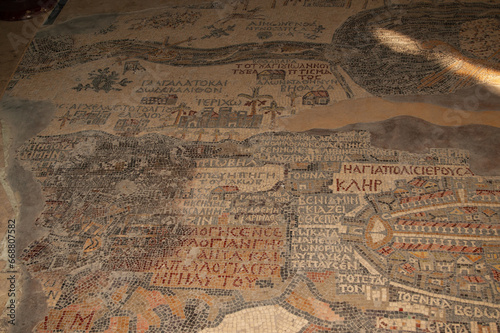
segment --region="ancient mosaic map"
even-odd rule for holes
[[[172,5],[139,12],[80,17],[42,29],[30,45],[2,102],[2,127],[4,144],[3,213],[4,279],[11,291],[4,299],[2,328],[12,332],[440,332],[498,332],[500,328],[500,108],[500,6],[490,1],[433,1],[249,0]]]

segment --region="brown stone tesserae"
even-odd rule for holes
[[[11,72],[1,103],[0,243],[1,331],[49,333],[173,332],[216,333],[434,332],[439,333],[499,333],[500,325],[500,3],[492,1],[327,0],[113,1],[87,1],[62,1],[38,23],[27,21],[6,33],[6,47],[11,47]]]

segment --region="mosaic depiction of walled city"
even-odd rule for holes
[[[454,131],[414,118],[400,118],[365,127],[290,130],[293,121],[322,110],[335,120],[336,106],[366,98],[404,98],[417,95],[440,96],[480,86],[500,85],[500,6],[491,3],[410,1],[404,2],[317,0],[277,0],[204,3],[129,14],[76,19],[42,30],[29,47],[6,94],[12,104],[37,100],[48,125],[17,146],[12,163],[27,169],[41,187],[43,209],[30,221],[17,220],[45,233],[18,251],[16,266],[22,266],[44,294],[33,332],[436,332],[498,332],[500,325],[500,183],[498,163],[498,124],[481,120],[467,130],[467,137],[452,146]],[[377,125],[388,131],[405,121],[449,143],[413,149],[424,137],[413,137],[407,147],[390,148],[406,131],[379,135]],[[467,150],[477,136],[483,148]],[[350,123],[363,122],[363,113],[351,116]]]

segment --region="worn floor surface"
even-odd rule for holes
[[[31,44],[27,28],[7,37],[11,47],[26,48],[20,64],[3,66],[15,70],[1,102],[2,140],[0,211],[2,299],[1,331],[14,332],[229,332],[443,332],[498,333],[500,326],[500,3],[493,1],[466,1],[230,0],[222,1],[68,2],[52,23],[41,26]]]

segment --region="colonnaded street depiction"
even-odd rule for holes
[[[389,332],[496,333],[500,328],[500,5],[494,1],[440,1],[240,0],[175,2],[129,11],[117,5],[113,12],[79,12],[70,1],[60,14],[67,18],[42,27],[27,48],[0,103],[2,131],[2,255],[1,277],[7,292],[2,299],[1,329],[7,332],[125,332],[284,332]]]

